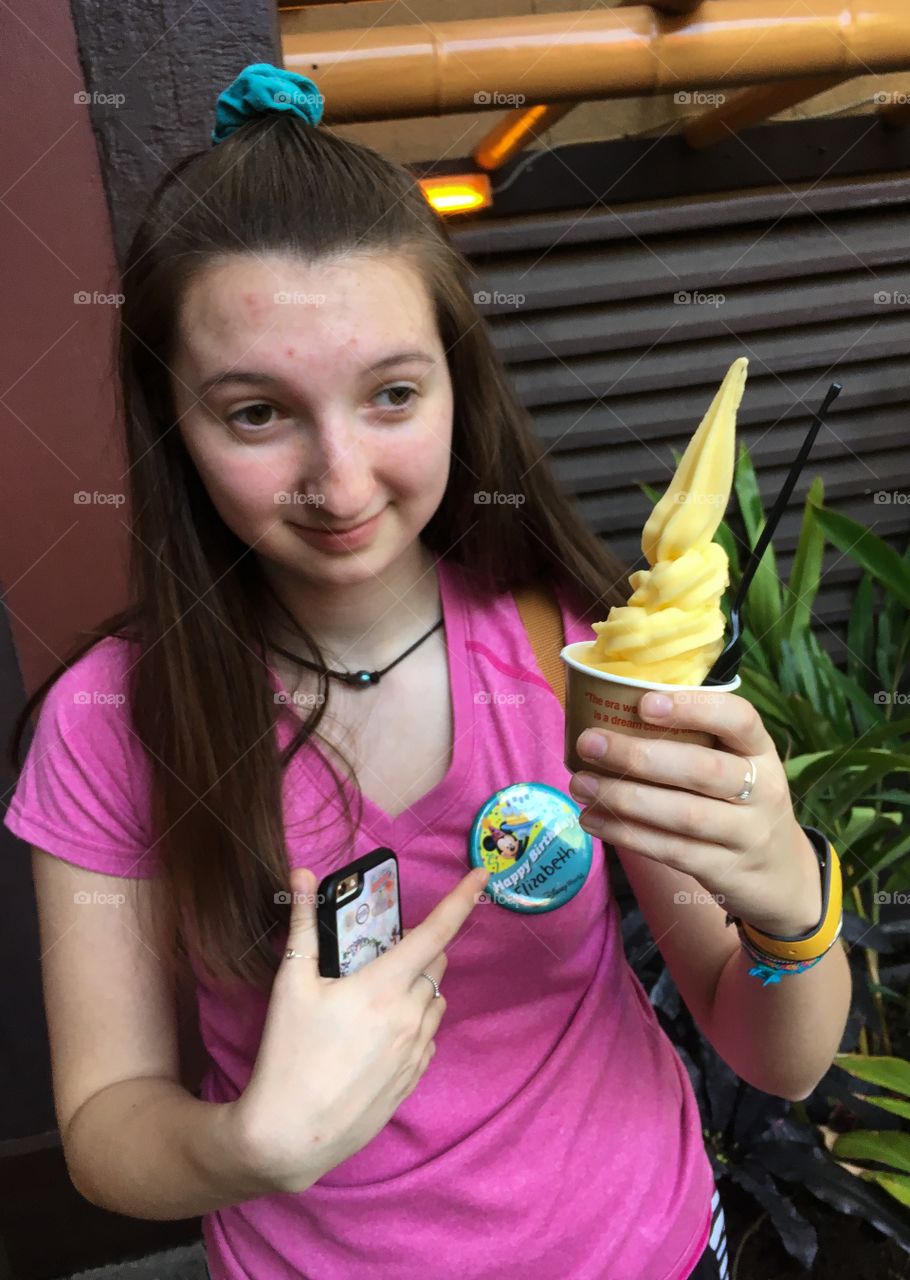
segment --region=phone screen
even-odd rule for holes
[[[340,977],[352,973],[397,943],[401,935],[397,864],[393,857],[389,857],[363,873],[363,880],[359,890],[346,900],[336,903],[336,920]]]

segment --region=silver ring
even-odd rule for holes
[[[757,773],[757,766],[754,760],[747,757],[746,759],[748,766],[741,791],[734,796],[725,798],[731,802],[746,802],[750,799],[754,785]]]
[[[318,955],[303,954],[292,948],[287,948],[285,952],[285,958],[297,958],[318,959]]]
[[[423,976],[429,980],[434,987],[434,999],[440,997],[441,993],[438,985],[436,981],[432,976],[425,972],[423,972],[418,976]]]

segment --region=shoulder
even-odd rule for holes
[[[140,740],[133,731],[129,693],[129,677],[140,652],[140,645],[118,636],[105,636],[73,662],[53,683],[40,703],[29,755],[38,760],[45,759],[61,771],[78,771],[82,773],[142,771],[146,763]]]
[[[513,590],[492,591],[474,570],[453,560],[440,558],[440,568],[449,597],[457,599],[465,612],[468,632],[474,634],[474,639],[495,639],[499,628],[514,632],[521,619]],[[538,583],[541,592],[549,596],[559,606],[566,643],[595,638],[591,623],[602,619],[593,617],[584,593],[570,581],[567,570],[566,578],[555,575]],[[485,636],[476,635],[479,627],[486,630]],[[610,607],[604,606],[603,617],[608,613]]]
[[[140,650],[130,641],[106,636],[73,662],[51,685],[40,704],[31,741],[4,822],[19,837],[89,869],[128,875],[151,874],[148,802],[151,784],[150,763],[130,721],[129,674]]]
[[[90,735],[98,748],[108,736],[125,741],[130,737],[129,716],[130,672],[139,655],[139,645],[115,636],[109,636],[98,641],[61,673],[50,687],[39,705],[36,732],[45,734],[55,730],[61,734]]]

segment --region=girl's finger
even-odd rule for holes
[[[592,775],[573,775],[569,789],[579,802],[629,821],[638,821],[646,817],[648,826],[686,837],[722,845],[728,848],[745,848],[756,839],[754,812],[745,823],[741,809],[721,801],[675,788],[652,785],[626,778]],[[597,792],[592,796],[578,794],[578,780],[590,777]]]
[[[578,737],[578,754],[590,759],[592,769],[612,777],[637,779],[684,789],[713,799],[726,800],[741,791],[748,765],[745,757],[725,750],[677,741],[671,737],[647,738],[598,729],[587,730]],[[605,752],[595,760],[587,756],[583,748],[589,733],[594,733],[605,745]],[[767,788],[772,772],[759,766],[752,798],[754,804],[759,793]]]

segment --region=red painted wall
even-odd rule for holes
[[[0,239],[4,300],[0,313],[0,576],[25,686],[30,689],[54,667],[82,627],[91,626],[124,602],[126,549],[124,468],[113,396],[113,335],[117,318],[117,305],[99,299],[118,293],[116,261],[88,106],[76,97],[85,90],[68,6],[56,0],[9,0],[0,19],[0,118],[4,120],[0,183]],[[75,501],[76,494],[120,495],[116,501]],[[80,293],[93,301],[77,303]]]

